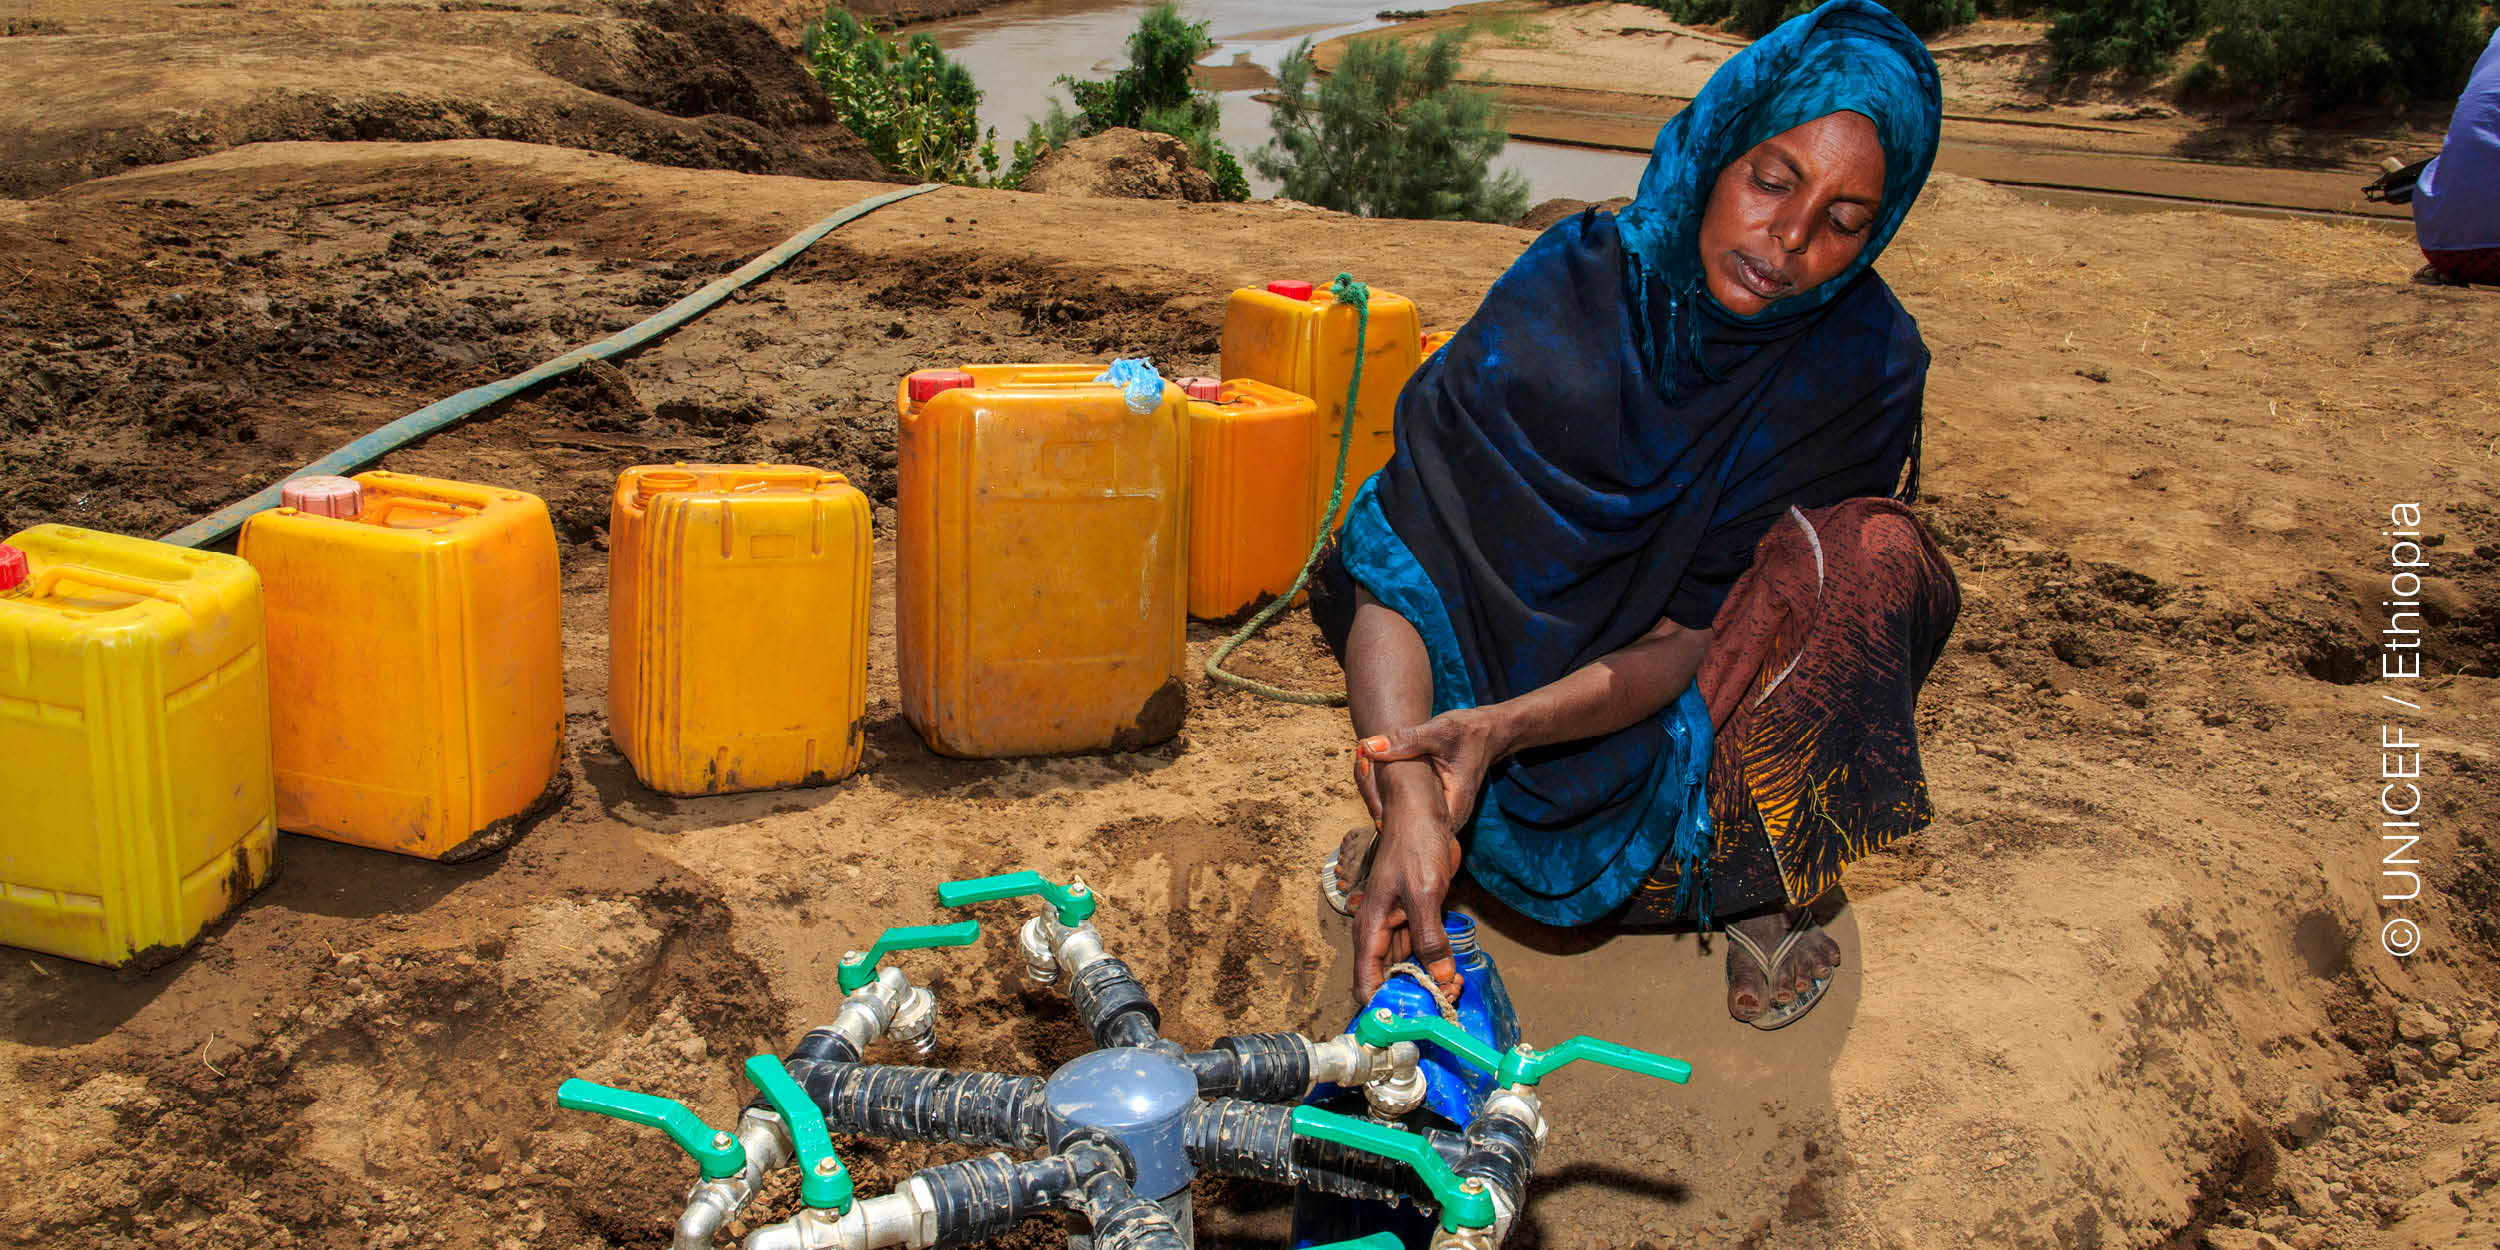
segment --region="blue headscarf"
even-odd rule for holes
[[[1549,228],[1494,285],[1471,320],[1409,380],[1396,412],[1397,452],[1351,504],[1338,549],[1347,574],[1415,625],[1431,658],[1435,712],[1488,704],[1532,691],[1640,638],[1663,618],[1705,629],[1765,529],[1786,510],[1892,491],[1917,442],[1927,355],[1911,320],[1868,267],[1897,227],[1931,165],[1941,113],[1936,73],[1921,44],[1885,10],[1865,0],[1836,0],[1779,28],[1722,66],[1698,99],[1663,130],[1637,202],[1618,217],[1588,212]],[[1706,846],[1710,719],[1691,689],[1658,716],[1602,738],[1521,752],[1495,766],[1464,832],[1467,870],[1499,898],[1547,924],[1588,924],[1623,903],[1664,853],[1691,863]],[[1848,272],[1744,319],[1725,310],[1702,288],[1697,226],[1720,171],[1761,139],[1842,108],[1873,118],[1886,151],[1886,185],[1872,237]]]
[[[1618,213],[1618,226],[1638,280],[1665,290],[1665,307],[1650,307],[1643,329],[1647,358],[1665,377],[1674,378],[1672,363],[1693,359],[1703,300],[1720,316],[1754,327],[1794,323],[1825,307],[1871,267],[1897,230],[1931,171],[1940,136],[1941,88],[1934,62],[1919,39],[1889,10],[1871,0],[1831,0],[1784,23],[1722,64],[1696,99],[1661,128],[1633,202]],[[1697,239],[1702,214],[1720,171],[1759,143],[1796,126],[1842,110],[1856,112],[1874,121],[1885,157],[1885,184],[1877,219],[1863,249],[1848,269],[1817,287],[1782,298],[1750,318],[1720,308],[1703,285]]]

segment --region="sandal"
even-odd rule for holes
[[[1751,957],[1761,969],[1766,997],[1775,993],[1776,970],[1806,933],[1819,931],[1819,927],[1808,920],[1789,930],[1775,950],[1766,955],[1758,943],[1732,925],[1721,930],[1731,941],[1730,956],[1740,951]],[[1815,979],[1807,990],[1797,994],[1787,1004],[1769,1005],[1758,1015],[1742,1022],[1766,1031],[1782,1028],[1804,1015],[1819,1001],[1833,979],[1831,973]]]
[[[1340,851],[1332,851],[1321,867],[1321,892],[1328,905],[1341,915],[1352,917],[1356,908],[1350,897],[1339,886],[1339,871]]]

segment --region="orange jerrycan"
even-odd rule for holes
[[[1384,464],[1393,452],[1393,415],[1398,394],[1420,362],[1421,327],[1417,308],[1409,299],[1374,287],[1369,291],[1369,317],[1363,338],[1363,376],[1346,457],[1344,498],[1336,515],[1324,517],[1338,464],[1339,441],[1345,430],[1345,402],[1356,356],[1357,311],[1337,301],[1326,288],[1302,281],[1275,281],[1260,289],[1237,289],[1229,298],[1221,340],[1221,375],[1226,379],[1253,379],[1311,399],[1316,405],[1308,512],[1314,523],[1333,528],[1358,487]]]
[[[546,507],[536,496],[508,489],[375,471],[348,478],[307,478],[285,484],[282,507],[253,515],[242,532],[238,552],[259,569],[266,589],[280,828],[446,862],[472,858],[504,847],[556,784],[564,718],[556,545]]]
[[[55,525],[20,532],[0,553],[0,805],[0,942],[104,965],[162,964],[268,880],[276,834],[271,779],[269,693],[259,579],[248,564],[234,557]]]
[[[1421,342],[1421,357],[1428,358],[1443,347],[1455,335],[1455,331],[1445,331],[1425,333]]]
[[[679,464],[628,468],[619,478],[610,508],[610,734],[646,786],[666,794],[697,795],[820,784],[847,776],[859,765],[866,679],[871,525],[868,501],[840,475],[800,466]]]
[[[993,757],[1134,749],[1166,740],[1179,730],[1185,711],[1187,415],[1182,391],[1166,383],[1150,409],[1134,412],[1120,386],[1084,381],[1105,372],[1098,364],[925,370],[905,379],[900,392],[897,605],[899,667],[905,715],[934,750],[959,757]]]
[[[1312,477],[1314,401],[1281,388],[1249,379],[1184,378],[1178,383],[1190,397],[1189,615],[1206,619],[1230,619],[1286,591],[1306,561],[1314,535],[1311,512],[1304,504]]]

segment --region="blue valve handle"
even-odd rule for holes
[[[1491,1227],[1497,1215],[1491,1193],[1481,1181],[1459,1178],[1426,1138],[1389,1125],[1335,1113],[1308,1105],[1294,1108],[1290,1119],[1296,1135],[1341,1144],[1402,1163],[1412,1168],[1439,1205],[1441,1227],[1446,1231]]]
[[[662,1130],[673,1142],[695,1159],[705,1179],[721,1179],[741,1173],[748,1163],[744,1147],[733,1135],[710,1128],[691,1110],[673,1099],[608,1087],[576,1078],[564,1081],[557,1092],[557,1104],[564,1109],[582,1110]]]
[[[1042,897],[1053,907],[1061,924],[1070,927],[1080,925],[1092,916],[1096,909],[1096,899],[1090,890],[1079,881],[1063,886],[1052,883],[1033,870],[941,883],[937,889],[941,906],[958,907],[971,903],[1033,895]]]
[[[885,955],[902,950],[970,945],[978,939],[979,929],[977,920],[966,920],[955,924],[897,927],[886,929],[856,961],[846,955],[838,970],[837,982],[845,995],[854,992],[876,979],[880,962]]]
[[[801,1170],[801,1200],[807,1207],[846,1214],[853,1204],[854,1181],[833,1147],[826,1121],[819,1107],[790,1076],[782,1062],[772,1055],[758,1054],[747,1059],[743,1070],[775,1109],[792,1135],[796,1160]]]

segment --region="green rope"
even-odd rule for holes
[[[1344,706],[1348,700],[1345,691],[1296,691],[1274,686],[1227,671],[1221,666],[1235,651],[1291,604],[1304,588],[1328,540],[1331,525],[1342,502],[1355,413],[1364,368],[1368,323],[1368,286],[1353,279],[1350,273],[1339,273],[1329,288],[1337,301],[1355,308],[1357,323],[1354,366],[1348,387],[1331,495],[1306,560],[1289,588],[1259,611],[1242,628],[1221,644],[1207,660],[1203,669],[1210,680],[1277,701],[1315,706]]]

